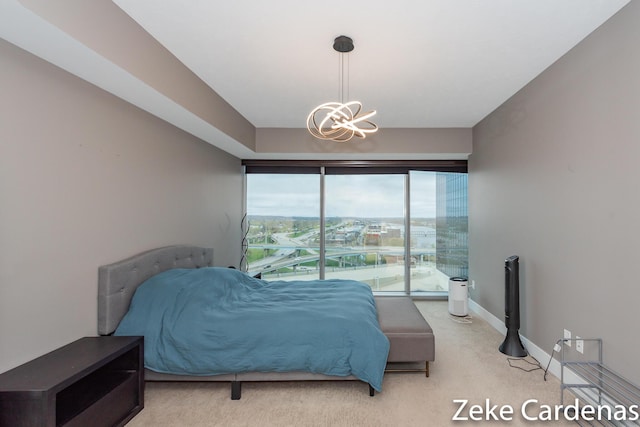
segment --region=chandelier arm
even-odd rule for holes
[[[354,117],[351,121],[352,123],[365,122],[371,122],[368,120],[366,120],[376,114],[376,112],[375,111],[371,111],[373,112],[366,113],[360,116]]]
[[[332,128],[324,128],[322,125],[326,120],[328,116],[326,116],[319,126],[316,120],[314,115],[312,121],[315,127],[312,129],[308,126],[309,131],[315,136],[320,139],[329,140],[339,140],[345,133],[350,132],[341,127],[336,129]]]

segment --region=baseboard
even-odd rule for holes
[[[498,318],[474,301],[469,298],[469,308],[479,317],[483,319],[503,335],[506,334],[507,330],[503,319]],[[521,340],[529,354],[539,362],[544,370],[549,362],[551,355],[541,348],[529,340],[520,333]],[[561,374],[560,363],[557,359],[553,358],[549,366],[548,372],[560,380]],[[551,343],[550,346],[552,350],[555,344],[556,343]]]
[[[566,384],[586,384],[585,380],[574,373],[571,369],[564,368],[564,378],[562,378],[561,365],[557,359],[553,358],[549,364],[551,355],[521,334],[520,333],[521,340],[528,353],[537,360],[544,369],[549,365],[548,372],[556,377],[557,379]],[[469,309],[475,313],[479,317],[486,321],[499,332],[503,335],[508,331],[503,320],[498,318],[474,301],[469,298]],[[580,390],[593,401],[597,401],[597,395],[592,391],[585,389]],[[552,349],[556,344],[555,342],[550,344]]]

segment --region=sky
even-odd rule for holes
[[[371,218],[378,217],[404,217],[404,175],[326,175],[325,179],[326,207],[326,216]],[[320,175],[312,174],[297,175],[283,174],[247,174],[247,215],[319,217],[320,195]],[[411,217],[435,217],[435,172],[411,172]]]

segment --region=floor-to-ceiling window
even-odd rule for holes
[[[405,201],[405,177],[400,174],[344,174],[329,174],[325,176],[325,244],[326,248],[325,278],[351,278],[368,283],[376,291],[404,291],[405,287],[404,251]]]
[[[244,245],[246,249],[245,255],[247,270],[252,273],[261,273],[265,279],[318,279],[320,273],[319,262],[320,226],[320,174],[247,174],[246,185],[246,213]]]
[[[244,222],[245,264],[243,268],[253,274],[260,273],[266,280],[293,280],[323,278],[348,278],[367,282],[375,292],[429,294],[446,292],[449,277],[467,275],[466,222],[466,162],[413,162],[408,165],[401,162],[385,163],[370,162],[364,167],[360,164],[328,162],[246,162],[246,218]]]
[[[442,283],[446,281],[436,268],[436,172],[430,171],[409,171],[410,183],[410,253],[412,265],[411,272],[411,290],[420,291],[428,292],[449,290]]]

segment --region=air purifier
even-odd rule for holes
[[[466,278],[458,277],[454,277],[449,280],[449,290],[448,301],[449,311],[452,315],[459,316],[468,316],[468,294],[467,287],[468,283]]]

